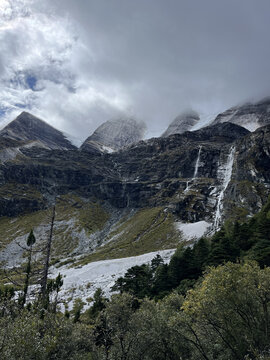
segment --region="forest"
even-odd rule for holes
[[[226,222],[220,230],[210,238],[202,238],[192,246],[183,245],[178,248],[168,264],[164,264],[161,256],[156,256],[151,263],[130,268],[123,277],[117,279],[112,289],[116,292],[110,299],[105,298],[101,290],[97,290],[93,298],[91,307],[85,311],[83,301],[77,298],[72,310],[60,311],[58,305],[61,300],[58,295],[63,282],[61,274],[55,279],[47,281],[46,288],[30,301],[26,301],[27,293],[33,272],[30,255],[21,275],[25,283],[19,288],[12,283],[0,285],[0,352],[2,360],[23,359],[69,359],[174,360],[178,359],[185,360],[252,360],[270,360],[270,198],[260,212],[245,222]],[[36,239],[32,231],[27,238],[27,246],[31,249]]]

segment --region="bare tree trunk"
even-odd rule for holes
[[[55,216],[55,205],[54,203],[53,209],[51,223],[50,231],[47,243],[46,250],[46,257],[44,267],[43,275],[41,281],[41,297],[44,304],[46,297],[46,293],[48,276],[49,264],[50,259],[51,247],[53,231]]]
[[[31,245],[29,250],[28,261],[26,271],[26,276],[24,285],[23,294],[21,302],[21,307],[23,308],[26,302],[27,295],[28,291],[30,277],[31,273],[31,269],[32,253],[32,245]]]

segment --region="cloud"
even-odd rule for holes
[[[204,119],[209,118],[219,111],[251,98],[259,98],[270,94],[270,49],[268,45],[270,26],[268,19],[270,4],[268,0],[262,0],[256,3],[252,0],[229,0],[222,2],[214,0],[166,0],[113,0],[60,0],[56,1],[26,0],[0,0],[0,115],[3,123],[15,116],[23,107],[55,126],[82,138],[86,138],[100,123],[123,112],[128,112],[146,121],[150,130],[148,135],[160,135],[171,120],[184,109],[191,107],[203,114]]]
[[[57,127],[72,133],[80,137],[85,137],[95,128],[97,124],[125,109],[127,101],[125,96],[120,94],[122,90],[113,83],[100,82],[87,74],[83,70],[85,57],[89,60],[89,50],[81,43],[76,34],[76,29],[68,18],[59,17],[55,14],[51,15],[51,11],[49,7],[41,13],[39,7],[32,8],[33,3],[29,1],[11,1],[0,3],[6,9],[2,13],[0,31],[1,75],[0,100],[0,107],[2,114],[2,126],[14,118],[23,109],[29,110],[34,114],[43,118],[51,124]],[[27,3],[30,7],[26,7]]]

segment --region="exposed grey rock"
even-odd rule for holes
[[[34,116],[27,112],[22,112],[19,116],[0,131],[0,137],[20,142],[21,145],[26,144],[29,146],[31,146],[31,142],[35,142],[32,145],[38,147],[45,147],[49,149],[63,149],[61,150],[75,149],[76,147],[72,145],[70,141],[64,136],[62,132],[56,129],[48,124],[42,120]]]
[[[233,107],[218,115],[212,124],[216,124],[226,122],[230,122],[242,126],[251,131],[255,131],[258,128],[265,125],[270,124],[270,98],[266,98],[256,103],[247,103],[243,105]]]
[[[143,138],[146,129],[146,125],[142,122],[131,118],[119,118],[121,119],[110,120],[104,123],[96,129],[92,135],[85,140],[81,147],[81,151],[82,150],[95,153],[99,152],[104,153],[109,153],[123,148],[139,141]]]
[[[192,110],[185,112],[176,117],[173,121],[162,135],[164,137],[171,136],[169,135],[176,134],[181,134],[192,129],[192,127],[196,125],[199,121],[200,119],[199,114]]]
[[[120,213],[126,210],[157,206],[161,206],[172,212],[174,216],[182,221],[202,221],[213,222],[218,208],[221,214],[220,223],[224,221],[225,217],[237,218],[244,212],[245,216],[255,213],[265,203],[270,191],[269,165],[270,161],[270,125],[263,127],[252,133],[240,126],[226,122],[195,131],[142,141],[113,153],[91,154],[85,151],[72,150],[66,151],[32,147],[20,147],[20,156],[10,158],[0,165],[1,216],[15,217],[23,213],[46,208],[53,196],[71,193],[89,199],[93,198],[118,209]],[[98,242],[104,235],[104,228],[91,240]],[[232,147],[235,148],[229,171],[226,171]],[[229,173],[229,178],[224,187],[224,179]],[[15,148],[15,139],[12,143]],[[13,188],[17,189],[16,195]]]

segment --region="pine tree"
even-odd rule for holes
[[[28,259],[26,267],[26,274],[24,284],[23,293],[19,301],[20,306],[23,308],[26,302],[27,295],[28,291],[29,284],[31,273],[32,252],[32,248],[36,241],[36,239],[34,235],[32,228],[28,236],[26,243],[29,248],[28,253]]]

